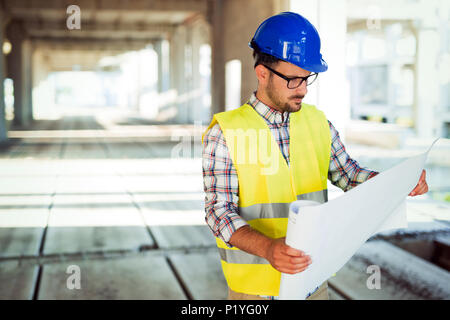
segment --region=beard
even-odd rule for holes
[[[283,112],[297,112],[301,110],[301,102],[299,103],[289,100],[298,99],[303,99],[305,95],[293,95],[288,97],[286,101],[283,101],[281,97],[278,94],[273,85],[272,80],[272,74],[270,80],[269,78],[269,83],[266,89],[267,96],[270,98],[274,106],[279,107],[277,108]]]

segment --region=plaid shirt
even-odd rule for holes
[[[202,157],[203,177],[205,196],[205,203],[206,221],[215,236],[220,238],[230,247],[229,241],[233,233],[241,227],[247,225],[246,221],[239,215],[238,202],[238,176],[229,154],[227,145],[220,127],[217,123],[204,136]],[[332,184],[346,191],[378,174],[378,172],[363,168],[347,154],[345,148],[340,139],[337,131],[328,120],[332,142],[328,178]],[[289,157],[289,112],[283,113],[271,108],[260,101],[253,94],[248,102],[265,120],[277,142],[288,165],[290,164]]]

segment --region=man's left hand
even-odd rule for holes
[[[408,195],[410,196],[414,196],[421,195],[427,192],[428,192],[428,186],[426,180],[426,172],[427,171],[423,170],[421,175],[419,181],[416,186]]]

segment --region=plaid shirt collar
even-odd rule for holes
[[[276,124],[280,125],[285,123],[289,123],[289,118],[290,112],[281,112],[270,107],[265,104],[259,100],[258,100],[256,96],[256,92],[254,92],[250,98],[248,102],[266,121],[272,124]]]

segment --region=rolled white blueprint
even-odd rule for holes
[[[304,300],[308,294],[338,271],[371,236],[383,230],[407,227],[405,199],[417,184],[426,161],[427,155],[436,141],[431,146],[427,152],[407,159],[343,194],[339,197],[322,204],[312,201],[299,200],[291,203],[286,239],[286,244],[302,251],[311,256],[312,263],[306,270],[294,275],[282,274],[279,295],[280,299]]]

